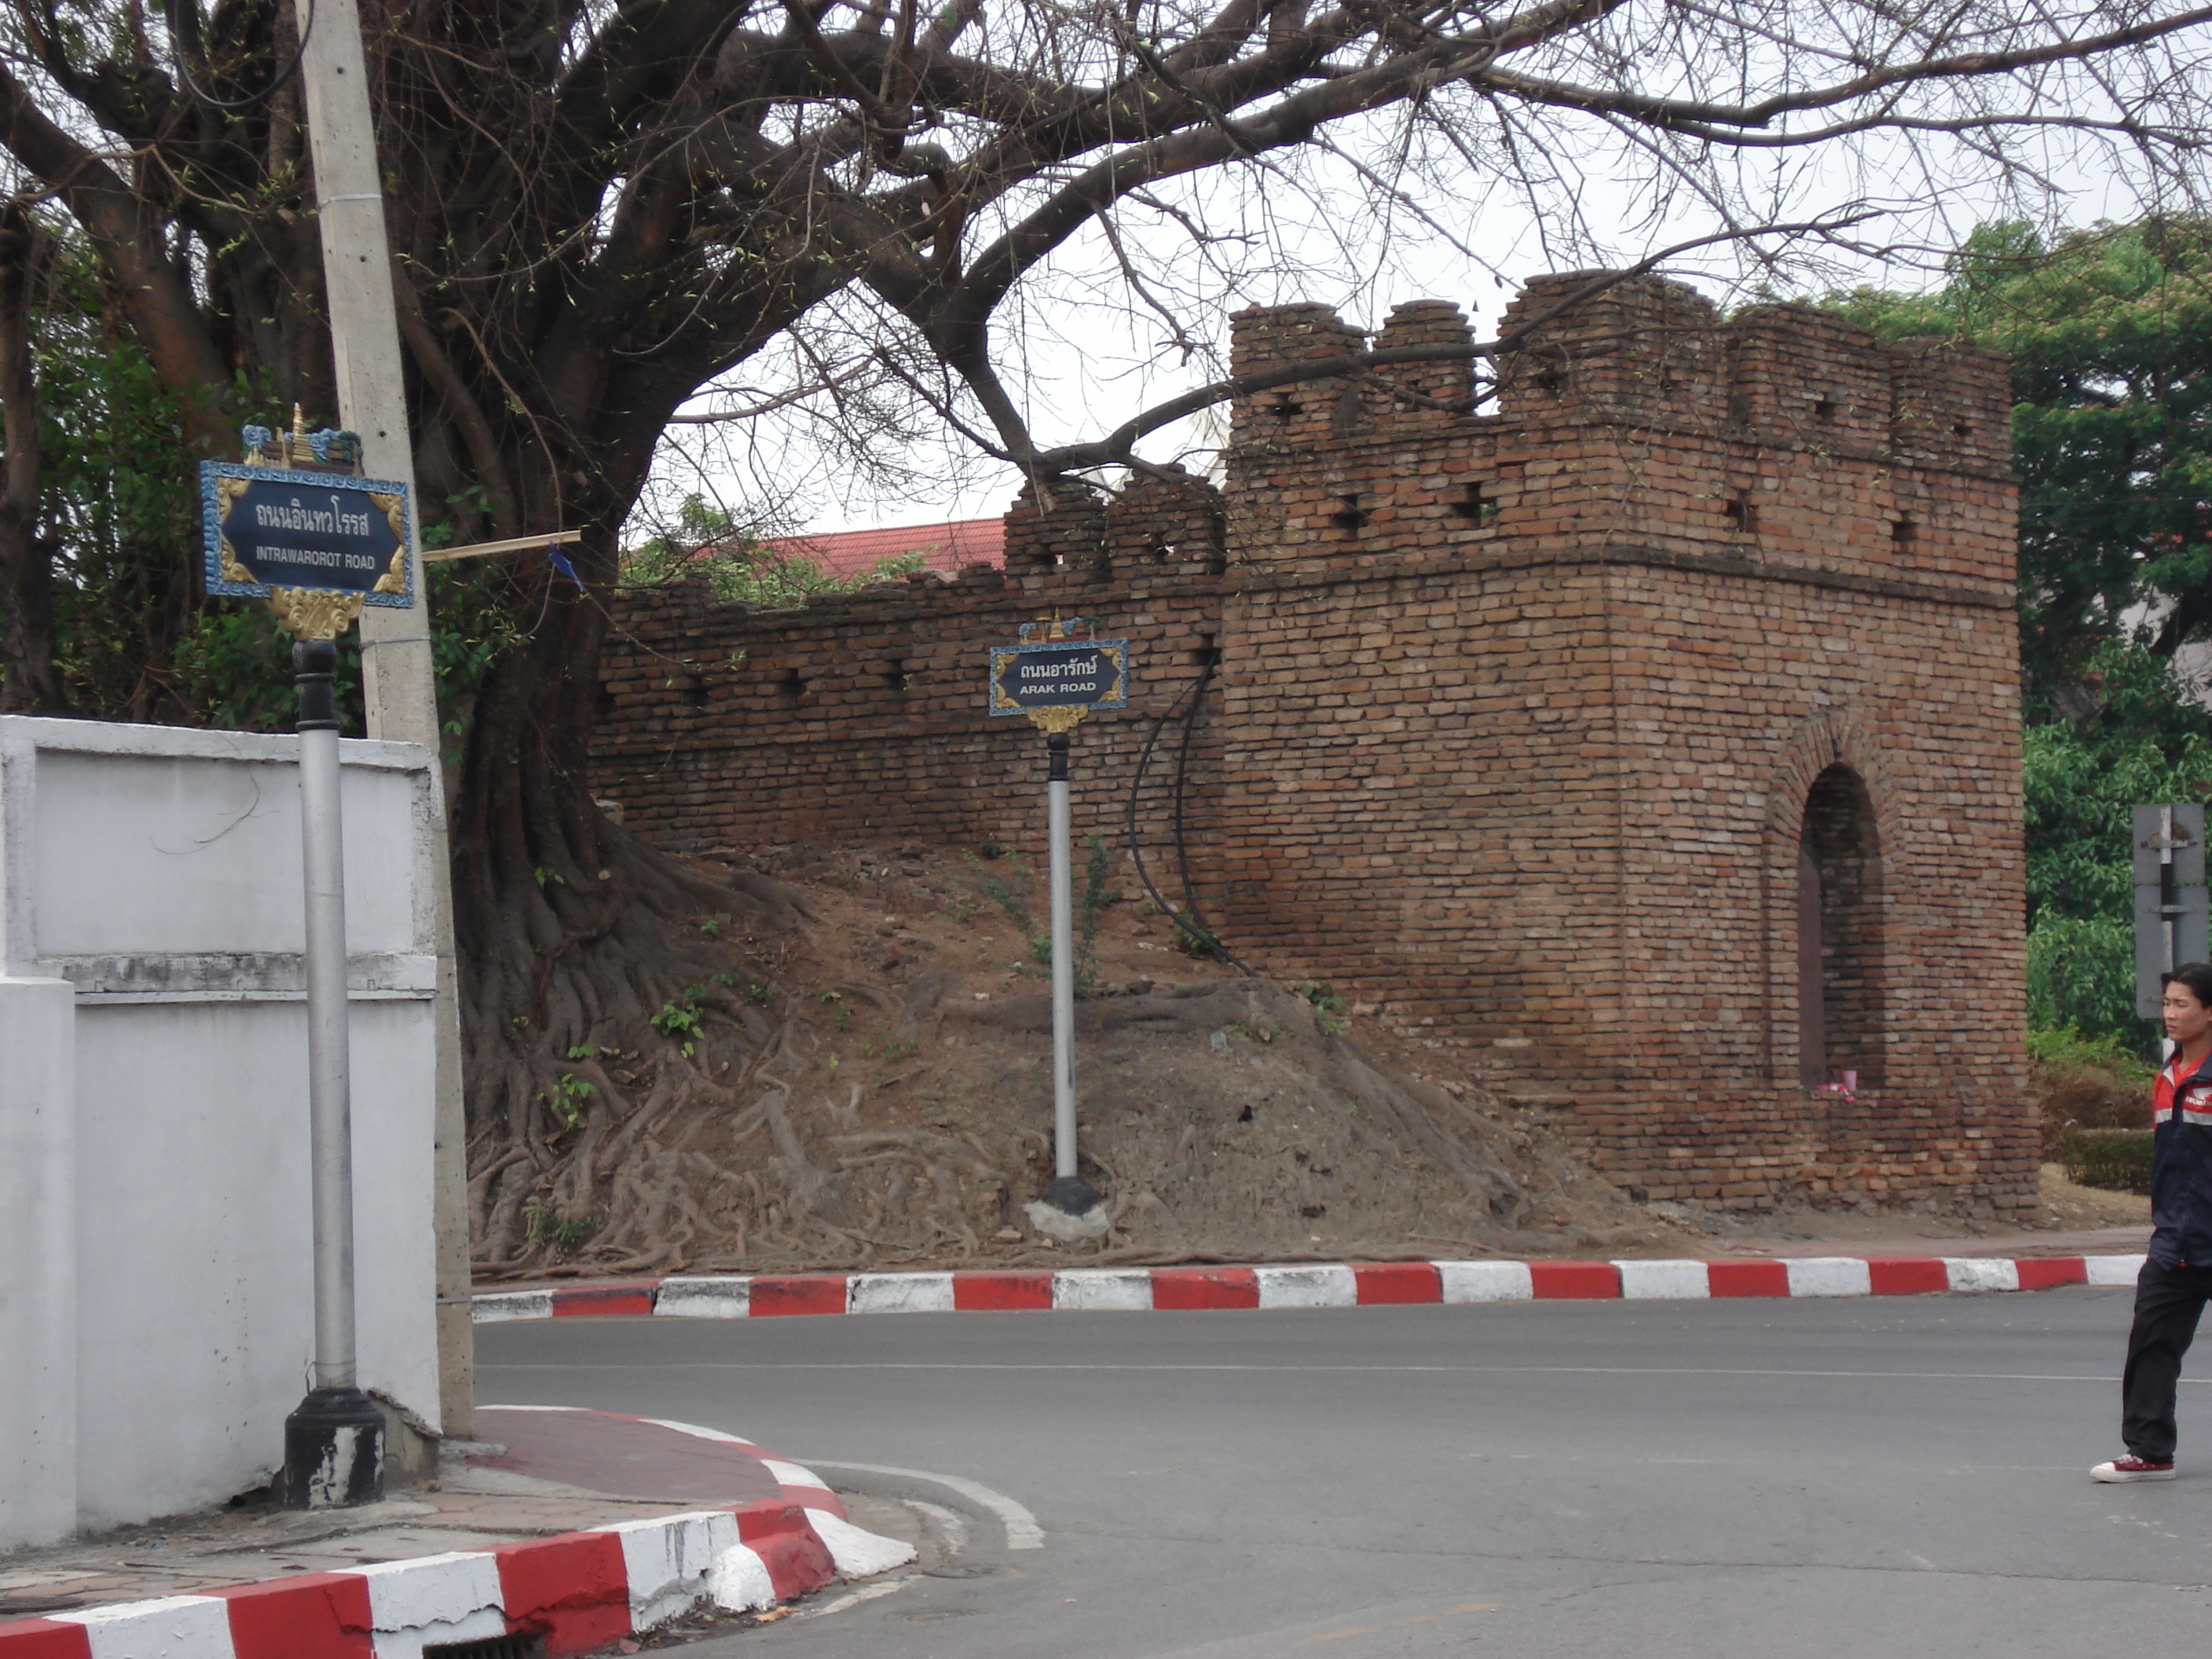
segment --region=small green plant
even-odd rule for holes
[[[534,866],[532,874],[538,886],[543,890],[550,884],[565,885],[565,879],[556,872],[547,866]]]
[[[819,994],[817,999],[820,1002],[836,1007],[836,1029],[842,1032],[850,1030],[852,1012],[840,992],[831,988]]]
[[[680,1054],[687,1059],[695,1054],[697,1041],[703,1034],[703,1017],[696,1000],[701,988],[693,985],[679,996],[668,1000],[649,1020],[650,1024],[665,1036],[680,1040]]]
[[[771,982],[757,980],[733,971],[719,972],[710,976],[710,982],[726,989],[741,990],[756,1004],[764,1006],[778,993],[778,988]]]
[[[580,1217],[556,1218],[549,1208],[533,1206],[524,1210],[526,1237],[532,1241],[548,1240],[562,1250],[572,1250],[588,1240],[603,1225],[603,1217]]]
[[[1105,908],[1121,896],[1109,886],[1114,859],[1103,833],[1094,830],[1085,838],[1086,853],[1084,884],[1075,903],[1075,982],[1078,992],[1090,988],[1097,974],[1097,939],[1100,918]],[[1030,961],[1016,965],[1019,972],[1033,975],[1049,973],[1052,963],[1050,933],[1038,931],[1030,902],[1034,883],[1010,854],[1018,888],[983,870],[974,854],[964,855],[985,896],[998,905],[1019,930],[1026,944]]]
[[[702,937],[711,940],[718,938],[727,920],[726,916],[716,915],[702,920],[699,925],[699,930]]]
[[[886,1065],[895,1065],[918,1052],[918,1043],[912,1040],[884,1038],[879,1047],[879,1054]]]
[[[1226,954],[1217,937],[1197,917],[1194,909],[1178,907],[1166,911],[1171,927],[1170,947],[1188,957],[1220,958]]]
[[[1322,981],[1307,981],[1296,987],[1296,994],[1309,1002],[1316,1011],[1317,1023],[1325,1034],[1336,1035],[1346,1030],[1347,1023],[1340,1015],[1346,1000],[1332,985]]]
[[[548,1104],[564,1132],[574,1129],[582,1121],[587,1103],[596,1093],[595,1085],[581,1077],[570,1073],[557,1079],[547,1098]]]
[[[1339,1012],[1345,1006],[1345,998],[1331,985],[1323,981],[1310,981],[1300,983],[1296,988],[1296,994],[1321,1012],[1333,1013]]]
[[[1012,883],[981,868],[981,861],[975,853],[966,853],[963,858],[977,879],[981,893],[1006,914],[1026,939],[1036,932],[1030,902],[1034,884],[1018,857],[1009,858]],[[988,858],[1009,856],[994,844],[987,843]]]

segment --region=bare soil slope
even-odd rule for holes
[[[529,1202],[526,1250],[481,1266],[486,1276],[1042,1263],[1420,1256],[1590,1249],[1639,1253],[1686,1242],[1683,1230],[1620,1199],[1522,1114],[1320,986],[1299,994],[1171,948],[1173,927],[1146,902],[1116,895],[1094,908],[1096,974],[1079,1006],[1079,1084],[1085,1174],[1103,1194],[1113,1226],[1103,1241],[1064,1246],[1037,1236],[1022,1211],[1052,1180],[1049,987],[1030,939],[1043,926],[1043,879],[1012,858],[933,848],[747,848],[743,863],[788,885],[805,915],[795,931],[729,935],[730,969],[662,1012],[662,1041],[635,1051],[580,1050],[562,1093],[542,1103],[553,1174]],[[1124,867],[1100,887],[1134,888]]]
[[[799,899],[800,927],[747,933],[742,918],[709,918],[702,927],[731,965],[660,1012],[659,1038],[642,1050],[579,1049],[560,1094],[541,1102],[546,1176],[502,1232],[526,1245],[478,1267],[485,1279],[611,1273],[1450,1256],[1500,1255],[1696,1255],[1831,1235],[1847,1218],[1801,1210],[1755,1218],[1633,1205],[1587,1170],[1535,1113],[1486,1088],[1463,1051],[1385,1025],[1327,987],[1283,988],[1172,948],[1174,933],[1123,866],[1097,872],[1093,979],[1079,1007],[1078,1081],[1084,1173],[1103,1194],[1112,1226],[1103,1239],[1066,1245],[1039,1236],[1023,1211],[1052,1181],[1049,988],[1032,941],[1045,913],[1042,874],[994,849],[750,848],[732,861],[784,883]],[[1894,1218],[1910,1233],[1983,1229],[1922,1209]],[[476,1236],[486,1237],[487,1206],[516,1201],[479,1173]]]

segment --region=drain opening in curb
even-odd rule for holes
[[[427,1644],[420,1650],[423,1659],[544,1659],[544,1644],[541,1634],[517,1632],[499,1637],[447,1644]]]

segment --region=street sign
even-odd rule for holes
[[[407,486],[402,482],[364,478],[343,473],[205,461],[200,466],[207,590],[212,594],[267,599],[275,589],[360,594],[367,604],[404,608],[410,605]]]
[[[1084,617],[1063,623],[1056,614],[1051,623],[1024,625],[1020,645],[991,647],[988,704],[993,715],[1025,715],[1047,740],[1047,825],[1052,979],[1054,1181],[1042,1200],[1025,1207],[1034,1224],[1060,1238],[1102,1237],[1109,1226],[1096,1192],[1079,1174],[1074,1066],[1074,958],[1071,826],[1070,763],[1073,731],[1091,708],[1124,708],[1129,697],[1127,639],[1068,638],[1090,626]]]
[[[2208,944],[2207,865],[2204,842],[2205,808],[2201,803],[2134,805],[2130,816],[2135,908],[2136,1002],[2139,1017],[2154,1019],[2161,1013],[2162,975],[2182,964],[2212,958],[2212,944]]]
[[[1045,708],[1121,708],[1128,701],[1128,641],[1093,639],[991,647],[989,708],[993,715],[1012,715]]]

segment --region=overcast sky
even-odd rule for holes
[[[1765,293],[1799,298],[1863,282],[1914,289],[1941,281],[1942,256],[1983,219],[2021,213],[2053,227],[2131,218],[2146,209],[2146,187],[2122,155],[2060,134],[2035,161],[2043,179],[2007,182],[1992,164],[1954,145],[1929,152],[1890,140],[1866,149],[1753,152],[1722,179],[1729,206],[1680,178],[1664,182],[1607,137],[1565,128],[1535,179],[1480,176],[1456,155],[1426,155],[1390,115],[1340,137],[1344,155],[1312,154],[1184,179],[1167,203],[1214,238],[1202,249],[1169,216],[1130,207],[1118,221],[1118,249],[1098,231],[1071,243],[1004,307],[994,338],[998,360],[1042,445],[1096,437],[1140,410],[1224,372],[1229,313],[1245,304],[1322,301],[1367,329],[1408,299],[1448,298],[1472,314],[1478,338],[1492,335],[1518,283],[1547,271],[1625,264],[1723,228],[1724,210],[1742,223],[1809,221],[1850,204],[1877,214],[1840,237],[1758,240],[1684,254],[1670,268],[1724,307]],[[886,430],[866,446],[873,471],[824,441],[819,418],[801,406],[736,424],[672,428],[632,535],[651,532],[686,492],[702,491],[744,523],[776,532],[915,524],[1002,513],[1019,486],[1012,468],[981,457],[924,411],[904,411],[905,435]],[[759,356],[691,406],[694,412],[755,404],[793,385],[792,349]],[[828,356],[878,337],[884,323],[864,296],[849,296],[818,325],[811,343]],[[1200,464],[1218,430],[1201,420],[1161,431],[1140,447],[1147,459]],[[1376,157],[1404,164],[1404,187],[1395,194],[1376,183]]]

